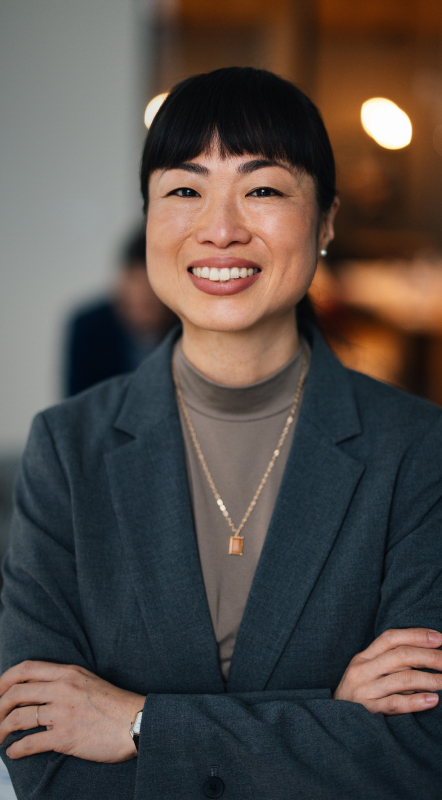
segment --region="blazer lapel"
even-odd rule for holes
[[[168,691],[209,692],[223,692],[224,688],[219,667],[216,645],[200,566],[186,477],[186,469],[181,430],[170,372],[170,363],[173,339],[169,339],[140,369],[134,378],[115,427],[131,435],[133,439],[106,454],[106,463],[114,506],[127,559],[131,569],[134,586],[149,637],[167,679]]]
[[[254,578],[235,646],[228,684],[228,692],[263,690],[299,618],[336,538],[356,487],[365,468],[363,464],[348,455],[336,444],[361,432],[357,411],[345,371],[328,350],[322,340],[315,337],[311,364],[300,416],[282,483],[267,536]]]
[[[168,691],[220,692],[224,690],[198,554],[187,483],[183,441],[170,370],[173,339],[172,335],[134,375],[115,427],[126,434],[125,442],[107,453],[106,462],[114,506],[135,589],[149,637],[167,681]],[[315,336],[310,370],[300,416],[279,495],[238,634],[228,684],[228,692],[264,689],[331,550],[364,467],[339,448],[339,443],[362,432],[354,399],[344,371],[319,337]]]

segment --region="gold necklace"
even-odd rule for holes
[[[239,526],[235,527],[226,507],[217,490],[198,441],[195,430],[189,415],[178,380],[174,363],[172,363],[172,373],[178,399],[192,439],[196,452],[217,504],[233,533],[230,537],[229,554],[236,555],[243,555],[243,536],[239,535],[250,516],[278,457],[291,425],[293,421],[305,380],[307,369],[307,355],[303,346],[303,363],[295,397],[276,448],[255,494]]]

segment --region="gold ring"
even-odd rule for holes
[[[37,727],[40,727],[39,718],[39,707],[41,706],[37,706],[36,711],[36,715]]]

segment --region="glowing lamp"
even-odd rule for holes
[[[361,110],[361,119],[363,127],[367,134],[371,137],[381,146],[388,149],[400,149],[406,146],[410,143],[412,136],[412,127],[411,122],[406,113],[393,102],[385,98],[373,98],[363,103]]]
[[[168,95],[168,93],[163,93],[154,97],[148,104],[145,111],[144,118],[144,122],[147,128],[149,128],[156,114],[164,101]]]

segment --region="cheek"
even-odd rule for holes
[[[172,214],[163,209],[154,206],[148,213],[146,230],[147,248],[147,252],[150,258],[156,261],[166,261],[170,267],[178,264],[178,260],[183,246],[189,237],[192,225],[192,221],[188,214],[176,212]]]
[[[149,281],[156,295],[170,308],[176,313],[180,312],[176,302],[181,294],[179,267],[179,259],[183,238],[176,219],[171,222],[169,216],[156,213],[148,214],[146,233],[147,246],[146,250],[147,270]]]
[[[266,238],[270,248],[279,253],[289,253],[293,254],[308,253],[315,249],[317,234],[317,216],[315,210],[308,207],[290,206],[285,208],[283,212],[267,213],[262,213],[256,221],[259,229]]]
[[[308,274],[316,268],[316,252],[317,248],[316,237],[316,227],[308,216],[304,218],[289,216],[279,224],[275,224],[271,232],[272,247],[275,266],[279,266],[282,271],[290,270]]]
[[[288,306],[296,304],[307,291],[313,279],[315,273],[317,260],[317,229],[316,216],[306,212],[293,214],[289,213],[278,220],[274,220],[270,226],[265,226],[271,242],[273,268],[270,279],[269,288],[273,286],[275,291],[275,302]]]
[[[147,251],[148,262],[160,258],[163,252],[168,252],[173,246],[173,234],[174,228],[168,222],[164,215],[160,213],[154,208],[148,210],[147,224],[146,229]]]
[[[176,312],[175,302],[178,292],[177,279],[174,278],[177,275],[176,270],[170,270],[166,252],[165,254],[162,248],[157,259],[154,247],[151,252],[148,247],[147,252],[147,261],[148,265],[147,272],[150,284],[154,292],[161,301],[167,306]]]

